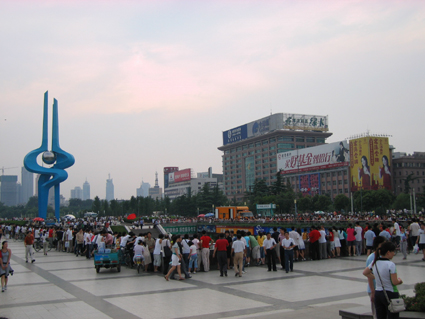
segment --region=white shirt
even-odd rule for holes
[[[361,241],[362,239],[362,227],[358,226],[355,227],[356,235],[355,234],[356,241]]]
[[[296,231],[294,230],[289,232],[289,237],[292,238],[296,246],[298,246],[300,237],[299,233]]]
[[[326,243],[326,232],[325,230],[321,230],[319,231],[321,236],[318,241],[320,242],[318,243]]]
[[[281,240],[281,243],[282,247],[288,248],[295,244],[294,240],[291,238],[287,239],[285,238]],[[290,248],[291,251],[294,248]]]
[[[199,247],[199,239],[196,238],[192,240],[193,244],[195,245],[197,249],[201,249]]]
[[[265,239],[263,242],[263,246],[266,250],[269,249],[275,245],[276,245],[276,241],[272,238],[268,239]]]
[[[197,254],[197,250],[195,245],[193,244],[194,245],[190,246],[190,255],[194,255]]]
[[[120,246],[122,247],[126,247],[126,244],[128,240],[130,237],[130,235],[127,235],[121,238]]]
[[[185,254],[189,254],[190,252],[190,248],[188,244],[189,239],[188,241],[188,239],[183,239],[181,243],[183,248],[182,251],[183,249],[182,253]]]
[[[418,234],[420,227],[418,223],[415,222],[410,225],[411,236],[418,236]]]
[[[142,256],[144,255],[145,247],[142,245],[138,245],[140,244],[136,245],[135,245],[133,249],[134,251],[134,255],[137,256],[139,255]]]
[[[396,232],[395,236],[399,236],[401,235],[400,230],[399,224],[396,222],[394,224],[394,229]]]
[[[156,239],[155,246],[153,253],[154,255],[158,255],[161,254],[161,247],[162,249],[161,245],[162,241],[161,239]]]
[[[66,240],[70,241],[70,239],[71,241],[73,237],[72,234],[72,230],[70,229],[69,228],[66,232]]]
[[[383,290],[382,285],[383,285],[386,291],[394,292],[393,287],[391,280],[391,274],[392,274],[396,273],[396,269],[395,265],[392,261],[386,260],[378,260],[372,268],[372,263],[367,267],[372,270],[375,277],[376,285],[376,291],[381,291]],[[378,272],[376,271],[376,267],[378,267]],[[379,276],[378,274],[379,271]],[[382,283],[381,281],[382,278]]]
[[[235,253],[239,253],[244,251],[245,250],[245,246],[246,246],[244,242],[241,240],[237,240],[232,243],[232,247]]]
[[[418,233],[419,237],[420,236],[419,240],[419,244],[425,244],[425,230],[421,229],[420,229]]]

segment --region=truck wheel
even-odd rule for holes
[[[117,268],[117,272],[120,272],[121,270],[121,265],[118,265]]]
[[[100,266],[96,266],[95,269],[96,267],[96,273],[99,273],[100,269]]]

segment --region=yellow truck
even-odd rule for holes
[[[226,206],[222,207],[216,207],[215,212],[215,218],[222,219],[241,219],[254,217],[252,212],[251,212],[247,206]]]

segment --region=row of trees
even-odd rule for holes
[[[93,200],[69,199],[69,207],[61,207],[61,215],[72,214],[82,218],[84,212],[91,211],[98,213],[102,216],[121,216],[134,213],[138,216],[150,216],[157,211],[167,215],[195,216],[212,212],[214,207],[225,206],[248,205],[251,211],[256,212],[256,204],[276,204],[278,214],[299,212],[298,213],[318,211],[339,211],[346,212],[351,211],[351,199],[343,194],[337,195],[333,201],[328,195],[303,196],[299,193],[295,193],[291,187],[283,183],[281,175],[277,174],[276,182],[269,186],[263,179],[256,179],[251,189],[244,194],[243,202],[239,202],[234,198],[229,200],[217,186],[212,188],[207,184],[194,196],[189,188],[187,194],[178,197],[172,201],[167,197],[160,199],[153,199],[149,197],[132,197],[128,200],[115,200],[109,201],[101,200],[97,197]],[[374,211],[378,214],[383,214],[388,209],[410,209],[412,200],[409,194],[401,193],[397,197],[391,192],[384,189],[376,190],[358,191],[353,194],[353,211]],[[32,197],[25,206],[18,206],[8,207],[0,203],[0,217],[4,218],[21,217],[34,217],[38,215],[38,197]],[[425,206],[425,194],[418,194],[416,201],[418,210]],[[48,217],[54,217],[53,207],[48,206]]]

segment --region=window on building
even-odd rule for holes
[[[271,162],[276,161],[276,157],[271,157],[270,160]]]
[[[277,147],[273,146],[272,146],[268,149],[273,150]]]
[[[267,146],[266,148],[263,148],[262,150],[263,152],[267,152],[268,150]]]
[[[224,154],[229,154],[230,152],[231,151],[228,150],[224,151]]]
[[[270,143],[272,143],[276,142],[276,138],[271,138],[270,141]]]
[[[248,145],[243,145],[242,148],[244,150],[248,149]]]
[[[256,159],[258,159],[262,157],[261,154],[260,155],[256,155],[255,158]]]
[[[278,141],[281,142],[292,142],[294,141],[294,137],[290,137],[280,136],[282,137],[278,137]]]
[[[268,159],[264,159],[263,158],[262,163],[267,163],[270,161]]]
[[[297,136],[296,138],[296,142],[305,142],[305,141],[304,137]]]
[[[334,181],[333,180],[332,185],[336,185],[336,181]]]
[[[297,149],[301,149],[305,148],[305,145],[297,145],[296,147]]]
[[[263,140],[262,143],[262,145],[266,145],[270,142],[267,140]]]
[[[242,149],[242,147],[238,147],[237,146],[236,151],[241,151]]]
[[[261,146],[261,142],[256,142],[255,145],[256,147]]]
[[[249,145],[249,148],[253,148],[254,146],[253,142],[252,144],[251,142]]]
[[[306,142],[310,143],[314,143],[315,142],[315,138],[313,137],[307,137],[306,140]]]
[[[254,151],[256,152],[254,153],[258,153],[257,154],[262,152],[260,151],[262,150],[258,149]]]
[[[273,151],[268,154],[271,156],[276,155],[276,153],[277,152]]]
[[[325,142],[325,138],[316,138],[316,143],[320,144],[320,143],[324,144]]]
[[[253,155],[254,153],[254,151],[250,151],[249,150],[248,155]]]

